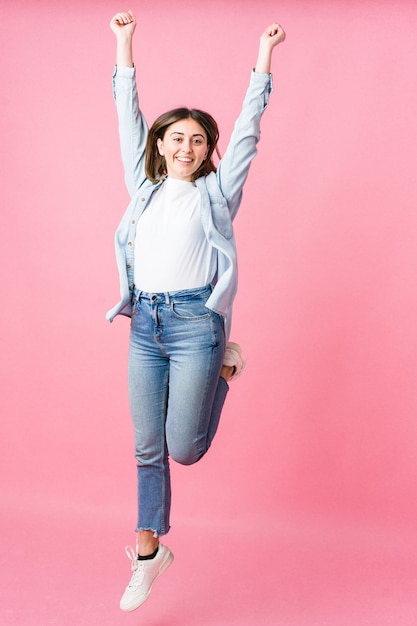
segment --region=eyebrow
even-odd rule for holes
[[[184,136],[185,134],[185,133],[177,131],[173,131],[169,134],[171,135],[176,134]],[[191,136],[194,137],[199,136],[203,138],[204,140],[204,135],[200,133],[195,133]]]

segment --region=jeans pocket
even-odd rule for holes
[[[193,322],[207,319],[211,317],[211,312],[205,305],[205,300],[199,299],[194,300],[190,300],[182,302],[176,302],[172,303],[171,309],[173,316],[179,319],[187,321],[193,321]]]
[[[132,311],[131,316],[132,318],[137,315],[140,305],[140,301],[139,301],[135,299],[132,303]]]

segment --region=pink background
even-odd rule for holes
[[[2,229],[0,234],[2,299],[0,464],[2,527],[0,623],[5,624],[99,624],[144,623],[154,626],[251,625],[411,625],[416,623],[417,411],[417,184],[417,61],[416,44],[417,4],[413,1],[251,1],[198,3],[162,1],[134,6],[139,20],[135,51],[143,109],[150,122],[165,109],[184,104],[208,109],[219,122],[224,150],[256,56],[259,35],[268,23],[279,19],[289,35],[273,56],[275,90],[263,121],[260,152],[252,168],[236,225],[241,273],[232,337],[244,345],[248,369],[233,385],[216,442],[205,460],[193,468],[174,467],[173,529],[167,540],[178,558],[140,614],[122,616],[117,603],[130,574],[121,549],[135,538],[135,463],[126,389],[128,321],[118,318],[110,327],[103,316],[119,297],[112,235],[128,200],[123,181],[110,79],[114,61],[114,38],[107,25],[112,15],[124,6],[108,1],[57,3],[1,0],[2,81],[1,110]]]

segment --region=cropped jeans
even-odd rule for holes
[[[128,371],[129,397],[135,437],[135,447],[138,475],[138,522],[136,530],[152,530],[157,537],[166,534],[170,527],[171,492],[169,458],[187,466],[195,463],[207,452],[215,435],[229,385],[220,375],[225,348],[225,335],[222,317],[205,306],[212,291],[209,287],[166,293],[146,293],[135,290],[131,323]]]

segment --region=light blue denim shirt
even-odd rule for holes
[[[207,302],[207,307],[223,316],[225,323],[226,339],[230,333],[232,306],[237,289],[237,256],[232,224],[241,203],[243,186],[246,180],[251,162],[257,152],[257,144],[260,138],[260,121],[272,90],[272,75],[253,71],[240,114],[235,124],[228,147],[217,168],[217,172],[198,178],[195,182],[201,194],[201,221],[208,241],[217,251],[217,273],[212,293]],[[153,193],[164,181],[153,183],[145,176],[145,149],[148,127],[139,107],[134,68],[116,67],[113,76],[113,92],[118,114],[121,152],[126,184],[131,200],[115,234],[115,250],[120,282],[120,301],[107,313],[106,318],[111,322],[117,314],[130,316],[132,292],[134,284],[133,276],[135,235],[139,218],[148,205]]]

